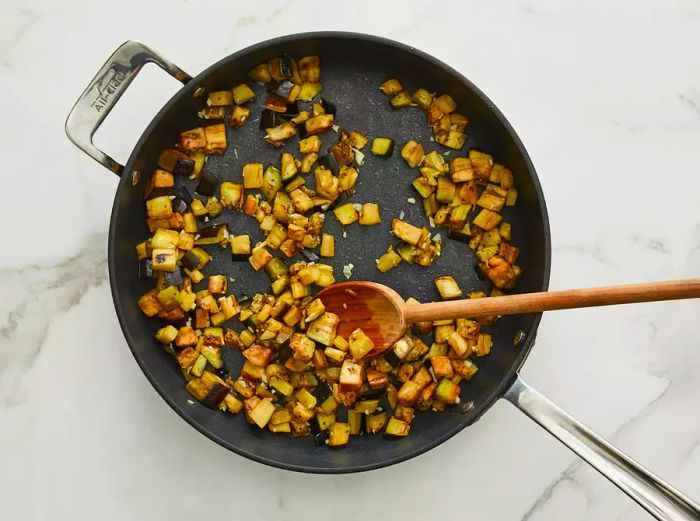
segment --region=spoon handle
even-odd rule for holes
[[[531,293],[482,298],[409,305],[405,307],[404,316],[406,323],[491,315],[503,315],[522,314],[553,310],[601,306],[656,301],[696,298],[700,297],[700,279],[691,279],[624,285],[546,292]]]

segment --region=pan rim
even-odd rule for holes
[[[153,375],[135,348],[136,343],[126,319],[116,282],[117,268],[115,258],[116,226],[120,196],[130,176],[125,174],[121,178],[116,191],[112,209],[108,239],[108,267],[111,293],[120,327],[134,358],[151,385],[167,404],[184,420],[202,434],[219,445],[250,460],[280,469],[305,473],[324,474],[343,474],[361,472],[387,467],[416,457],[440,445],[479,419],[510,387],[534,344],[542,313],[534,314],[531,328],[515,362],[495,388],[477,408],[471,421],[461,424],[415,449],[386,459],[365,464],[340,467],[323,467],[290,463],[261,456],[240,447],[220,437],[189,417],[185,407],[170,396]],[[551,259],[551,240],[549,219],[543,191],[535,168],[521,140],[507,119],[491,100],[473,83],[461,73],[442,61],[414,47],[391,39],[363,33],[338,31],[318,31],[290,34],[259,42],[232,53],[206,68],[191,80],[188,85],[196,85],[218,68],[240,56],[268,46],[282,44],[304,38],[356,40],[385,46],[403,53],[410,53],[448,72],[456,78],[488,107],[505,130],[522,156],[528,172],[533,181],[536,195],[542,214],[544,243],[544,259],[542,287],[538,291],[546,291],[549,286]],[[132,151],[124,169],[125,173],[130,172],[141,148],[157,123],[166,112],[186,94],[187,86],[176,91],[157,113],[142,134]]]

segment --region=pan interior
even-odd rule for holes
[[[419,196],[409,184],[419,174],[400,158],[400,147],[411,138],[430,150],[448,151],[434,142],[423,111],[417,108],[393,110],[377,86],[392,75],[400,79],[410,92],[420,87],[439,93],[449,93],[469,120],[467,145],[460,154],[452,150],[445,158],[463,155],[468,147],[486,151],[513,171],[519,196],[517,205],[502,212],[513,227],[513,244],[522,248],[518,263],[524,271],[516,292],[540,291],[546,289],[549,273],[549,233],[546,212],[536,174],[519,140],[498,110],[467,80],[437,60],[399,44],[372,37],[340,33],[321,33],[290,36],[259,44],[224,59],[199,75],[164,107],[144,133],[128,162],[126,172],[140,170],[142,180],[135,188],[124,175],[115,200],[110,237],[110,276],[115,303],[122,327],[136,359],[155,388],[182,417],[213,440],[238,453],[277,467],[314,472],[349,472],[385,466],[412,457],[444,441],[479,417],[499,397],[530,349],[540,315],[504,317],[491,330],[494,342],[492,355],[474,360],[480,370],[474,378],[463,384],[462,401],[474,401],[474,407],[464,414],[455,406],[442,413],[419,413],[412,424],[410,437],[389,441],[378,436],[353,438],[347,447],[337,450],[314,446],[311,439],[296,439],[250,428],[244,419],[208,409],[198,403],[192,404],[177,366],[152,338],[159,323],[142,315],[135,302],[152,284],[140,281],[133,246],[148,237],[143,200],[144,187],[161,149],[175,145],[180,131],[207,124],[195,115],[205,105],[205,98],[193,99],[191,93],[201,84],[207,91],[224,90],[244,81],[253,87],[258,97],[251,103],[251,120],[242,129],[228,130],[228,149],[223,156],[210,156],[205,167],[223,181],[241,182],[241,168],[246,162],[278,163],[280,151],[299,152],[296,137],[279,150],[264,142],[257,124],[266,90],[248,79],[247,71],[257,64],[286,52],[295,58],[315,53],[321,56],[323,97],[337,106],[336,123],[344,129],[361,131],[371,137],[392,137],[397,145],[391,160],[373,156],[367,145],[353,202],[379,202],[383,223],[370,228],[353,224],[344,230],[329,212],[323,230],[336,236],[336,258],[323,260],[333,265],[337,281],[344,281],[343,266],[352,263],[352,279],[375,281],[391,286],[404,297],[412,296],[422,301],[439,300],[432,280],[441,275],[454,275],[463,291],[490,290],[490,283],[477,278],[474,255],[467,245],[447,239],[445,228],[431,229],[442,236],[443,252],[438,261],[428,268],[403,264],[384,275],[375,270],[375,261],[395,240],[389,231],[391,219],[402,214],[407,222],[428,227]],[[214,260],[205,268],[205,275],[225,273],[235,281],[230,284],[237,296],[266,291],[270,284],[264,272],[256,273],[247,262],[232,262],[229,250],[208,246]],[[255,220],[242,214],[229,214],[229,229],[234,234],[248,233],[255,242],[264,238]],[[226,364],[237,375],[241,356],[231,351]],[[321,135],[324,150],[339,138],[333,131]],[[518,349],[513,346],[513,337],[521,330],[528,334]],[[313,175],[306,179],[313,186]]]

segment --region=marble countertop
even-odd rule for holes
[[[130,38],[143,39],[192,74],[249,43],[292,32],[331,29],[374,33],[414,45],[459,69],[491,97],[518,131],[538,170],[549,207],[553,248],[551,289],[698,276],[700,264],[700,171],[696,154],[700,141],[700,8],[696,2],[535,3],[431,2],[260,2],[124,1],[119,3],[0,0],[3,15],[0,19],[0,138],[6,195],[0,208],[5,238],[0,259],[0,499],[6,516],[30,519],[178,519],[224,515],[234,518],[317,519],[493,519],[642,520],[650,517],[632,501],[510,405],[498,402],[479,422],[427,454],[397,466],[358,475],[313,476],[272,469],[227,452],[193,430],[161,400],[139,370],[124,341],[113,309],[106,271],[106,235],[117,179],[71,145],[63,133],[63,122],[77,96],[118,43]],[[692,497],[700,498],[700,378],[700,304],[690,301],[551,313],[543,317],[536,346],[523,369],[524,378],[586,424]],[[179,85],[153,66],[144,70],[96,138],[100,147],[124,162],[142,129]]]

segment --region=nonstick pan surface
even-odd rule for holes
[[[246,72],[257,64],[284,53],[297,57],[315,53],[321,56],[322,96],[337,106],[336,124],[346,130],[359,130],[371,137],[392,137],[398,146],[391,159],[374,157],[368,147],[352,202],[377,202],[381,205],[382,224],[374,227],[348,226],[345,237],[337,220],[329,213],[323,230],[336,236],[336,257],[330,260],[338,280],[343,281],[343,265],[353,263],[352,279],[382,282],[406,297],[412,296],[422,301],[439,300],[432,279],[446,273],[454,276],[464,291],[490,290],[490,283],[477,278],[473,253],[465,243],[448,240],[444,229],[430,230],[443,236],[443,253],[437,262],[428,268],[403,265],[385,274],[377,272],[374,261],[396,240],[389,234],[391,219],[405,213],[404,219],[416,225],[427,226],[418,195],[409,184],[417,174],[400,159],[400,147],[411,138],[423,144],[427,150],[449,151],[433,142],[423,111],[417,108],[393,110],[377,86],[391,76],[398,77],[411,92],[420,86],[437,93],[448,93],[457,101],[458,111],[469,117],[468,138],[464,150],[444,156],[465,155],[470,147],[485,151],[512,170],[519,196],[517,206],[504,210],[504,218],[513,224],[513,243],[522,249],[518,263],[524,271],[515,292],[546,291],[550,266],[549,227],[544,198],[533,166],[517,134],[490,100],[462,75],[434,58],[405,45],[375,37],[346,33],[313,33],[288,36],[258,44],[226,57],[191,80],[166,104],[143,133],[123,171],[115,199],[109,237],[109,272],[115,307],[128,344],[149,381],[173,409],[200,432],[221,445],[247,458],[278,467],[303,472],[334,473],[363,471],[386,466],[414,457],[445,441],[479,418],[509,387],[533,344],[540,314],[504,317],[490,328],[495,342],[490,356],[477,359],[478,375],[463,384],[462,402],[472,401],[475,406],[466,412],[452,406],[443,413],[421,413],[412,421],[410,437],[391,441],[378,436],[359,436],[339,450],[315,446],[311,439],[297,439],[251,428],[242,418],[208,409],[190,398],[177,365],[152,339],[159,323],[142,315],[135,302],[151,285],[140,280],[133,246],[150,236],[145,225],[144,189],[161,149],[175,145],[180,132],[203,124],[196,114],[204,106],[206,97],[192,97],[200,87],[206,92],[228,89],[244,81],[255,88],[257,99],[251,103],[251,120],[241,129],[228,130],[228,148],[223,156],[209,156],[205,169],[216,174],[220,181],[241,181],[242,166],[248,162],[278,163],[280,151],[298,152],[298,139],[290,139],[281,150],[264,143],[258,123],[265,88],[250,81]],[[232,262],[229,250],[209,247],[214,259],[205,269],[206,275],[224,273],[236,280],[230,285],[236,295],[264,292],[270,284],[264,272],[256,273],[247,262]],[[234,234],[249,233],[252,239],[264,239],[255,220],[241,214],[229,215],[229,228]],[[225,360],[233,375],[237,373],[243,357],[229,349]],[[324,149],[335,143],[339,135],[331,131],[321,135]],[[516,348],[513,339],[522,330],[527,336]],[[139,173],[140,181],[134,183],[133,171]]]

